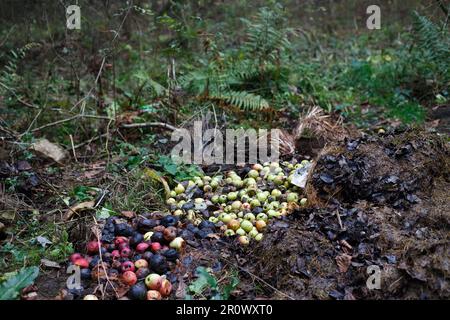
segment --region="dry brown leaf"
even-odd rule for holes
[[[58,270],[61,266],[60,267],[59,263],[49,260],[44,258],[40,260],[42,266],[50,268],[58,268]]]
[[[95,170],[85,171],[82,175],[82,177],[87,179],[91,179],[103,172],[104,172],[104,169],[99,169]]]
[[[87,201],[75,205],[71,207],[66,211],[64,219],[65,221],[69,220],[72,216],[80,211],[91,209],[95,206],[95,201]]]
[[[61,163],[67,155],[66,151],[61,147],[59,145],[55,144],[44,138],[42,138],[33,143],[30,148],[40,154],[44,156],[53,160],[58,163]]]
[[[339,270],[340,273],[346,273],[351,263],[352,258],[353,257],[349,255],[344,253],[345,254],[340,255],[336,257],[336,260]]]

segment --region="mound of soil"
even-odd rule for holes
[[[344,144],[333,145],[322,152],[319,158],[310,182],[318,196],[323,200],[328,201],[333,198],[345,203],[353,203],[359,200],[367,200],[374,203],[391,205],[396,208],[403,208],[418,202],[420,197],[428,196],[434,178],[443,177],[448,181],[450,176],[450,155],[449,150],[444,141],[440,136],[416,130],[408,130],[408,131],[377,136],[367,136],[354,140],[349,140]]]
[[[380,137],[366,137],[328,148],[320,157],[311,178],[312,184],[319,198],[328,202],[316,208],[301,209],[271,225],[263,240],[251,250],[252,260],[246,267],[276,289],[272,292],[273,298],[286,299],[286,295],[295,299],[450,299],[450,255],[448,250],[450,225],[449,172],[448,149],[439,137],[421,132],[409,131]],[[370,267],[380,270],[380,290],[366,285],[371,274]]]

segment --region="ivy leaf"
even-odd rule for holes
[[[0,300],[12,300],[16,299],[22,289],[32,284],[35,279],[39,273],[39,268],[35,266],[31,267],[23,268],[15,275],[14,275],[0,285]]]

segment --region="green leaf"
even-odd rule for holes
[[[227,300],[229,298],[230,294],[236,287],[239,283],[239,279],[235,274],[231,279],[230,283],[225,286],[222,291],[222,295],[223,299]]]
[[[197,270],[198,278],[188,287],[191,292],[196,295],[197,294],[201,294],[206,287],[216,288],[217,286],[217,280],[210,274],[208,272],[205,267],[198,267]]]
[[[35,266],[32,267],[22,268],[18,273],[10,278],[0,285],[0,300],[11,300],[16,299],[22,289],[32,284],[35,279],[39,273],[39,268]]]

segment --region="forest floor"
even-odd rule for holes
[[[448,144],[436,134],[412,129],[369,135],[356,131],[338,141],[329,141],[310,155],[302,154],[302,158],[308,157],[314,159],[314,168],[305,191],[310,201],[306,208],[297,208],[289,215],[269,224],[262,242],[241,247],[234,238],[221,237],[219,229],[205,237],[192,233],[187,221],[180,222],[179,226],[187,245],[177,262],[170,265],[168,276],[174,285],[171,298],[184,300],[190,291],[189,287],[198,277],[198,266],[207,267],[217,279],[215,286],[202,288],[197,294],[197,298],[207,298],[230,287],[230,299],[409,299],[433,299],[450,297],[449,279],[448,230],[450,220],[449,177],[450,169]],[[17,221],[12,237],[22,237],[29,233],[44,232],[42,226],[53,228],[63,224],[67,233],[66,245],[72,244],[75,252],[85,252],[86,243],[106,224],[96,220],[92,214],[100,204],[110,197],[110,203],[122,203],[121,210],[116,218],[135,226],[139,218],[161,219],[159,214],[168,210],[164,206],[156,208],[154,213],[137,212],[126,206],[137,194],[142,202],[154,202],[153,196],[132,172],[117,177],[106,171],[107,159],[81,163],[72,161],[54,169],[54,163],[43,157],[37,157],[30,161],[12,163],[3,157],[1,164],[1,176],[16,180],[19,192],[15,195],[3,193],[2,221]],[[106,279],[100,275],[93,281],[89,281],[81,292],[66,289],[68,261],[53,264],[41,259],[41,272],[34,285],[22,295],[40,299],[75,299],[91,293],[101,294],[102,298],[124,298],[128,290],[118,279]],[[61,206],[62,200],[78,185],[96,186],[97,190],[90,190],[93,196],[74,205]],[[370,290],[366,283],[370,275],[367,271],[369,266],[378,266],[381,271],[381,290]],[[235,167],[236,172],[247,172],[241,167]],[[59,248],[57,255],[65,254],[64,248]]]
[[[35,18],[12,17],[14,6],[0,13],[0,267],[0,298],[73,300],[93,295],[100,299],[143,298],[141,289],[133,286],[123,278],[124,264],[133,261],[150,265],[139,268],[165,275],[173,287],[166,299],[450,299],[450,194],[450,125],[448,17],[436,1],[391,1],[390,8],[383,8],[382,30],[366,29],[366,3],[362,1],[335,2],[307,1],[300,7],[297,1],[253,1],[208,1],[210,6],[200,7],[200,1],[175,1],[134,2],[109,1],[104,4],[80,1],[85,7],[82,30],[66,30],[62,3],[50,2],[46,7],[30,2],[26,10]],[[207,185],[205,178],[235,173],[245,181],[252,165],[177,165],[170,157],[172,131],[178,128],[192,129],[194,121],[202,121],[203,129],[280,128],[285,134],[281,142],[283,167],[310,162],[306,186],[283,185],[283,197],[293,190],[301,197],[285,209],[287,214],[269,221],[261,239],[244,246],[238,235],[224,236],[224,223],[209,223],[208,219],[226,206],[208,205],[188,220],[190,214],[193,194],[174,192],[179,183],[186,189],[197,178]],[[80,288],[72,288],[69,268],[77,262],[73,254],[84,256]],[[268,183],[259,171],[258,190],[273,191],[275,182]],[[184,244],[170,249],[173,227]],[[123,252],[121,240],[133,248],[133,257]],[[138,253],[136,242],[156,245]],[[233,193],[228,182],[214,192]],[[199,197],[211,200],[211,190],[202,189]],[[147,273],[137,270],[140,286]],[[32,285],[18,288],[18,281]],[[293,172],[285,170],[283,179]],[[183,217],[174,214],[181,209]]]

